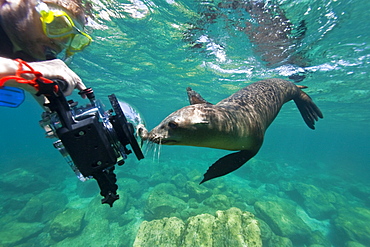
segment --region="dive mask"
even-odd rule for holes
[[[64,11],[60,9],[56,8],[50,8],[46,3],[39,1],[36,9],[41,16],[40,19],[42,23],[42,27],[44,32],[47,37],[52,38],[68,38],[68,41],[66,43],[66,55],[69,56],[73,55],[74,53],[82,50],[92,42],[92,39],[89,35],[82,31],[82,27],[78,23],[73,21],[71,17]]]

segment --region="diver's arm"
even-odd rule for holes
[[[0,78],[10,75],[14,75],[17,69],[17,64],[19,63],[11,59],[0,57]]]
[[[43,77],[50,79],[60,79],[64,80],[67,84],[67,88],[62,92],[66,95],[70,95],[74,89],[83,90],[87,88],[83,83],[79,76],[69,69],[67,65],[63,61],[58,59],[45,61],[37,62],[32,62],[28,63],[34,70],[41,73]],[[0,57],[0,78],[7,76],[15,75],[18,68],[19,63],[16,61],[11,59]],[[7,86],[11,86],[21,88],[33,94],[38,93],[32,86],[25,84],[18,83],[14,80],[10,80],[5,83]],[[35,76],[31,74],[25,74],[22,76],[26,79],[31,79]],[[28,70],[27,67],[23,69]]]
[[[17,70],[18,70],[18,62],[14,60],[6,58],[0,57],[0,78],[2,78],[8,76],[13,76],[15,75]],[[37,90],[33,87],[27,84],[18,83],[16,80],[9,80],[5,82],[5,86],[10,86],[24,89],[32,94],[36,94]],[[25,78],[28,79],[32,79],[30,78]]]
[[[83,83],[79,76],[69,69],[67,65],[62,61],[58,59],[53,60],[44,61],[38,62],[32,62],[28,63],[34,70],[41,73],[43,77],[50,79],[61,79],[65,81],[67,86],[62,92],[66,95],[70,95],[74,89],[83,90],[87,88]],[[5,58],[0,57],[0,78],[7,76],[11,76],[15,75],[18,69],[19,62],[11,59]],[[45,97],[41,96],[36,96],[37,90],[33,86],[22,83],[18,83],[16,80],[13,79],[6,81],[5,85],[20,88],[32,94],[38,103],[43,106],[45,102]],[[33,79],[35,75],[31,74],[23,74],[22,76],[26,79]],[[23,69],[28,70],[27,67]]]

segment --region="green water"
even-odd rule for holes
[[[370,182],[369,128],[370,112],[369,70],[370,58],[370,35],[368,14],[369,0],[303,1],[283,0],[275,1],[294,25],[305,20],[307,31],[301,42],[293,47],[296,53],[303,51],[306,63],[305,67],[281,65],[269,67],[254,50],[255,46],[240,29],[241,20],[249,18],[242,9],[217,8],[219,1],[107,1],[95,0],[93,13],[96,17],[92,34],[94,41],[83,53],[75,55],[70,67],[80,75],[86,85],[93,88],[98,98],[106,100],[108,94],[115,93],[117,97],[136,106],[144,116],[148,129],[155,127],[165,116],[187,104],[186,87],[190,86],[210,102],[216,103],[241,88],[260,79],[275,77],[285,78],[298,71],[306,70],[306,78],[299,84],[308,86],[307,92],[323,112],[324,118],[317,123],[314,131],[307,128],[294,104],[290,102],[285,105],[267,132],[263,147],[255,157],[234,173],[205,183],[203,188],[213,195],[220,194],[228,197],[228,203],[210,204],[199,199],[195,203],[186,186],[178,186],[176,181],[181,175],[186,183],[199,183],[202,175],[214,161],[230,152],[203,148],[167,146],[155,147],[144,149],[145,159],[139,162],[131,154],[124,166],[116,168],[120,198],[112,208],[100,204],[100,195],[95,181],[80,182],[38,126],[41,110],[30,96],[18,109],[1,108],[0,185],[0,223],[0,246],[132,246],[141,221],[176,216],[185,221],[190,216],[236,207],[253,213],[262,218],[255,209],[256,202],[260,203],[273,201],[283,205],[282,200],[294,204],[298,215],[311,231],[298,241],[294,234],[288,235],[277,231],[273,224],[269,225],[273,234],[291,239],[294,246],[309,246],[317,243],[323,246],[352,246],[356,243],[370,247]],[[154,190],[161,190],[184,201],[186,209],[177,210],[171,203],[173,211],[156,215],[148,211],[148,199]],[[75,219],[85,215],[72,232],[54,233],[58,216],[68,209],[75,209],[71,217]],[[216,18],[209,21],[204,16],[216,8]],[[202,47],[192,48],[197,43]]]

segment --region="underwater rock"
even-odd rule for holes
[[[185,223],[180,219],[174,217],[151,221],[151,222],[144,221],[141,225],[134,243],[134,247],[171,246],[202,246],[207,247],[230,246],[237,247],[241,246],[258,247],[262,246],[262,242],[260,229],[257,220],[254,215],[248,212],[243,212],[237,208],[230,208],[229,210],[223,211],[217,211],[215,216],[208,214],[203,214],[191,217]]]
[[[82,210],[70,208],[64,211],[56,216],[56,218],[51,222],[50,229],[50,234],[51,238],[57,241],[59,241],[67,237],[75,236],[75,235],[79,234],[82,228],[82,222],[84,217],[84,213]]]
[[[153,173],[147,180],[147,181],[150,186],[154,186],[160,183],[167,183],[175,173],[173,166],[169,166],[169,163],[163,163],[162,165],[161,163],[161,168],[160,170],[156,169],[157,172]]]
[[[145,219],[151,220],[154,219],[160,219],[166,217],[178,215],[183,210],[187,207],[187,204],[182,200],[178,198],[168,194],[166,192],[158,190],[153,190],[150,194],[147,200],[146,206],[144,212]]]
[[[289,247],[293,247],[293,244],[289,238],[279,236],[275,234],[267,224],[267,223],[260,219],[258,219],[259,225],[261,232],[262,242],[262,246],[267,247],[273,247],[280,246]]]
[[[140,195],[142,192],[142,188],[137,180],[130,178],[125,178],[119,183],[119,187],[124,188],[124,192],[125,191],[131,195],[135,197],[136,196]]]
[[[273,236],[275,235],[272,231],[270,227],[267,224],[267,223],[260,219],[258,220],[261,233],[261,235],[263,246],[268,246],[267,244],[272,237]]]
[[[342,242],[349,241],[355,241],[365,245],[366,247],[370,242],[370,210],[366,208],[355,207],[353,208],[343,208],[338,210],[338,214],[334,221],[334,226],[338,232],[338,236],[343,236]]]
[[[366,247],[366,246],[356,242],[352,241],[347,241],[349,242],[346,242],[344,246],[347,247]]]
[[[142,247],[149,246],[147,247],[162,246],[165,244],[165,246],[181,246],[181,236],[185,226],[185,223],[181,219],[174,217],[169,218],[165,218],[158,220],[154,220],[149,222],[145,221],[141,224],[134,243],[133,247]]]
[[[113,207],[114,208],[106,207],[100,203],[102,202],[100,201],[99,200],[99,204],[94,206],[95,207],[104,208],[100,211],[102,216],[110,221],[114,222],[117,221],[121,224],[123,224],[122,221],[127,220],[129,219],[124,219],[123,217],[127,211],[130,207],[130,201],[134,199],[130,196],[124,191],[119,191],[119,194],[120,198],[115,204]],[[92,214],[90,217],[91,220],[91,216],[94,216]],[[96,209],[91,209],[92,211]],[[100,199],[100,197],[97,198]],[[96,219],[96,214],[95,217]]]
[[[309,238],[310,247],[316,246],[318,247],[320,246],[325,247],[330,247],[332,246],[329,240],[319,231],[314,231],[311,235],[310,240]]]
[[[244,172],[249,175],[248,176],[249,180],[254,182],[258,188],[257,184],[274,184],[278,183],[278,182],[284,174],[284,173],[280,172],[278,168],[278,164],[275,162],[264,161],[256,159],[253,159],[248,162],[248,166],[244,167],[245,171]]]
[[[294,189],[286,193],[290,196],[290,197],[304,208],[307,213],[311,218],[315,218],[320,220],[329,219],[335,213],[336,209],[333,204],[335,201],[335,197],[327,191],[318,188],[313,185],[301,183],[294,184]]]
[[[188,179],[189,180],[194,182],[198,182],[198,183],[202,180],[203,174],[199,171],[195,169],[192,170],[186,174]]]
[[[89,180],[82,183],[82,182],[78,180],[74,181],[77,183],[76,189],[76,193],[77,193],[79,197],[86,198],[88,198],[96,196],[100,190],[100,189],[97,182],[96,184],[96,181]]]
[[[137,219],[138,215],[138,213],[136,209],[135,208],[131,208],[131,209],[123,213],[120,218],[118,223],[119,223],[120,226],[124,226],[131,222],[132,221]]]
[[[192,181],[188,181],[185,186],[185,191],[189,194],[189,198],[194,198],[199,202],[201,202],[212,195],[212,192],[203,185],[200,185]]]
[[[208,213],[209,214],[214,214],[216,210],[208,207],[202,204],[199,204],[199,207],[195,209],[196,208],[187,208],[181,211],[179,217],[181,219],[186,221],[189,218],[196,215]]]
[[[149,177],[147,181],[148,181],[149,185],[154,186],[160,183],[167,182],[168,180],[168,178],[163,174],[158,172]]]
[[[224,192],[228,192],[230,188],[230,187],[225,185],[224,179],[225,178],[221,177],[216,180],[212,180],[208,182],[210,183],[204,183],[203,185],[211,190],[215,193],[222,194]]]
[[[34,222],[41,221],[41,217],[43,209],[42,203],[38,197],[32,197],[26,204],[25,206],[20,212],[18,216],[18,218],[20,221],[27,222]]]
[[[280,199],[282,200],[276,201],[260,201],[256,202],[254,206],[256,213],[256,215],[266,222],[270,226],[274,233],[280,236],[286,237],[290,239],[295,243],[295,242],[299,243],[306,242],[309,237],[310,233],[310,229],[296,213],[296,206],[289,201]]]
[[[33,196],[32,194],[21,194],[18,196],[6,196],[2,197],[1,212],[4,214],[13,214],[16,212],[20,212],[24,207],[27,203]]]
[[[265,187],[265,191],[271,194],[276,195],[278,194],[279,190],[277,186],[273,184],[265,184],[264,189]]]
[[[86,212],[84,216],[84,221],[87,221],[89,225],[94,222],[98,222],[104,219],[120,222],[128,220],[122,218],[127,211],[130,198],[129,198],[128,194],[123,191],[119,191],[120,199],[115,202],[113,207],[110,207],[101,203],[101,197],[97,195],[93,200],[91,200],[86,208]]]
[[[176,196],[178,190],[177,189],[175,185],[170,183],[159,183],[161,184],[157,184],[153,189],[153,191],[162,191],[173,196]]]
[[[1,225],[0,236],[0,246],[15,246],[19,244],[23,243],[28,239],[32,237],[36,236],[43,230],[44,226],[43,224],[39,223],[26,223],[14,221],[4,225],[3,224]]]
[[[288,191],[292,191],[296,188],[294,188],[294,183],[290,181],[282,180],[280,180],[278,184],[281,191],[290,192]]]
[[[261,232],[259,226],[258,221],[252,213],[244,211],[244,212],[237,208],[233,207],[228,210],[224,211],[216,211],[216,218],[213,233],[213,240],[214,246],[262,246]]]
[[[355,186],[352,186],[349,190],[350,193],[360,199],[364,201],[367,206],[370,206],[370,191],[369,187],[364,186],[364,185],[359,184]]]
[[[226,196],[227,195],[219,194],[215,194],[217,195],[212,195],[212,196],[208,198],[203,201],[203,204],[212,208],[214,208],[220,210],[225,210],[231,207],[231,199]]]
[[[188,201],[189,199],[189,194],[184,191],[184,186],[181,188],[176,187],[173,183],[160,183],[154,187],[152,192],[156,190],[157,191],[162,191],[170,195],[181,199],[185,201]]]
[[[0,176],[0,188],[5,191],[12,192],[24,193],[35,192],[43,190],[49,187],[49,184],[45,180],[45,179],[38,175],[21,168],[17,168],[1,175]]]
[[[180,189],[184,188],[185,185],[188,180],[187,179],[183,174],[180,173],[175,175],[171,178],[171,181],[176,187]]]
[[[190,208],[194,208],[195,209],[199,207],[199,203],[197,202],[195,198],[192,198],[188,200],[188,204]]]
[[[115,247],[132,246],[136,232],[138,228],[132,224],[128,224],[127,227],[121,227],[115,222],[111,222],[106,219],[99,217],[99,220],[88,222],[79,235],[68,237],[56,243],[53,241],[46,245],[33,245],[36,246],[42,246],[65,247],[83,246],[94,247]],[[106,208],[110,208],[109,206]]]
[[[276,235],[274,235],[269,241],[267,245],[265,246],[273,247],[279,246],[290,247],[294,247],[293,243],[292,242],[289,238],[283,237]],[[266,245],[262,245],[264,246]]]
[[[236,191],[236,189],[232,191],[233,192],[229,194],[229,196],[233,196],[237,202],[238,201],[253,206],[255,202],[259,200],[263,195],[260,190],[243,188],[238,188]]]
[[[42,205],[42,220],[50,220],[51,218],[55,218],[57,214],[63,211],[68,202],[68,200],[67,196],[63,193],[53,190],[47,190],[40,192],[41,193],[36,196],[41,201]]]
[[[215,222],[215,216],[208,214],[202,214],[196,216],[190,217],[187,221],[186,228],[183,234],[184,236],[181,242],[183,246],[201,246],[203,245],[208,246],[212,246],[213,240],[213,230]],[[224,231],[222,234],[226,234]]]

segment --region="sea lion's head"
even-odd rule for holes
[[[146,135],[142,136],[142,138],[159,144],[172,145],[202,146],[206,146],[205,144],[210,138],[213,132],[211,128],[212,124],[212,114],[209,114],[213,107],[212,105],[202,104],[197,104],[195,105],[190,105],[182,108],[172,113],[168,116],[157,126]]]

